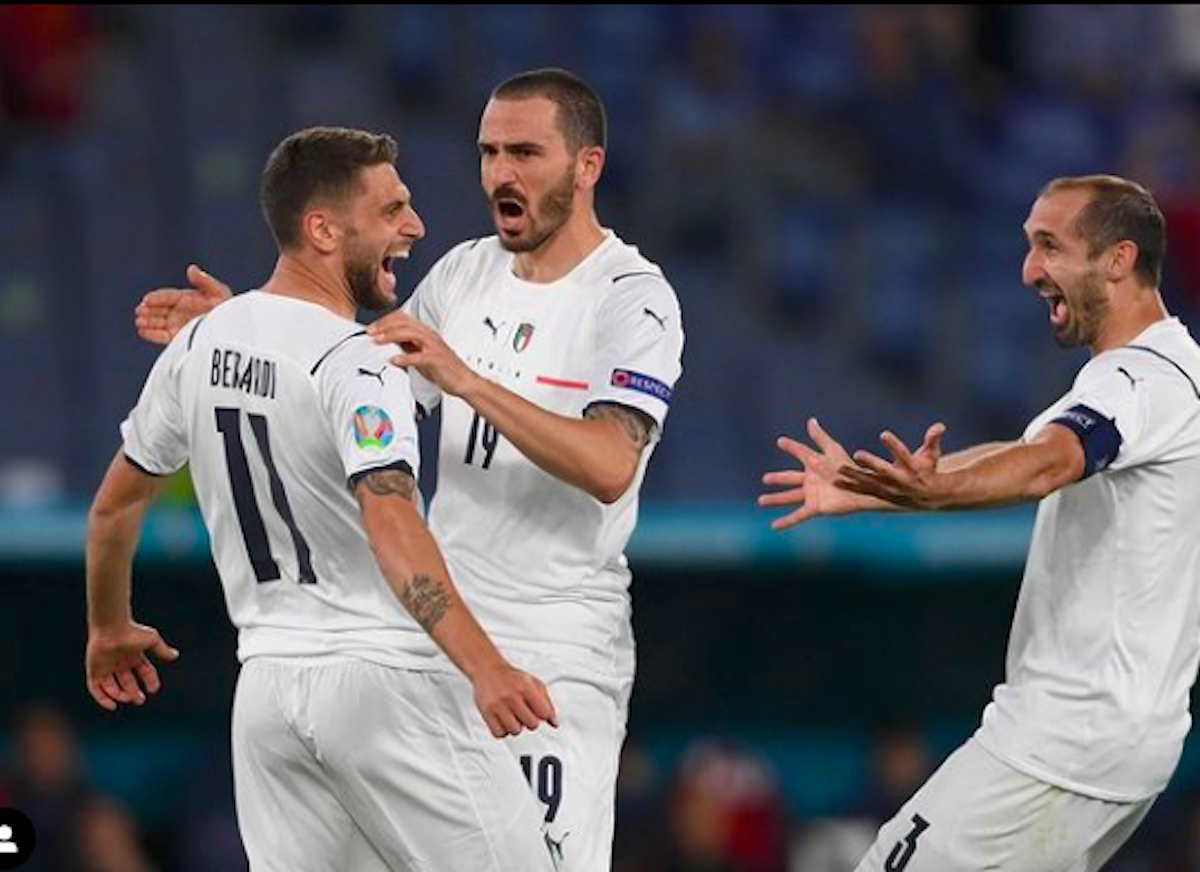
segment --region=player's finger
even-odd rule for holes
[[[884,431],[880,437],[881,441],[890,451],[898,464],[911,472],[915,472],[914,459],[911,452],[903,442],[891,431]]]
[[[122,703],[129,701],[120,687],[114,674],[111,673],[104,676],[99,683],[100,688],[108,697],[117,702]]]
[[[777,446],[786,453],[797,459],[806,467],[816,460],[818,456],[816,451],[804,444],[790,437],[783,436],[777,439]]]
[[[145,308],[148,312],[153,313],[169,309],[178,303],[181,295],[186,291],[176,288],[159,288],[145,294],[139,308]]]
[[[844,450],[842,446],[828,434],[820,424],[816,417],[811,417],[808,421],[807,430],[810,437],[822,452],[827,454],[841,452]]]
[[[127,668],[121,670],[116,673],[116,678],[119,685],[125,696],[127,701],[131,702],[137,705],[142,705],[145,701],[145,694],[139,686],[131,670]]]
[[[542,720],[557,728],[558,724],[558,718],[556,710],[547,688],[538,680],[535,691],[527,700],[534,713]]]
[[[97,704],[103,708],[110,711],[116,710],[117,704],[114,700],[101,689],[99,683],[89,680],[86,684],[89,693]]]
[[[798,470],[785,470],[783,471],[775,471],[767,473],[762,476],[762,483],[771,486],[790,486],[794,485],[798,486],[803,485],[808,474],[806,472]]]
[[[801,487],[785,491],[763,494],[758,497],[757,504],[764,507],[772,507],[792,505],[798,505],[805,502],[805,489]]]
[[[503,731],[501,735],[508,735],[515,736],[520,734],[521,730],[521,726],[517,718],[508,706],[499,705],[494,709],[494,713]]]
[[[896,465],[885,460],[870,452],[863,450],[854,452],[853,461],[860,467],[881,476],[891,479],[896,478]],[[845,469],[854,467],[842,467]]]
[[[535,730],[542,721],[523,697],[519,697],[509,706],[512,712],[521,725],[530,730]]]
[[[187,277],[192,286],[206,296],[216,296],[223,297],[232,296],[232,289],[226,284],[213,276],[196,264],[190,264],[186,272]]]
[[[505,737],[506,733],[498,718],[492,714],[484,712],[483,715],[485,722],[494,738],[500,739]]]
[[[429,362],[429,355],[424,352],[408,352],[389,359],[389,363],[396,367],[405,368],[411,367],[420,370],[420,368]]]
[[[172,662],[178,659],[180,655],[179,650],[171,646],[163,639],[159,636],[149,650],[158,658],[168,662]]]
[[[806,521],[815,515],[815,512],[810,506],[806,505],[786,515],[772,521],[771,526],[772,530],[781,531],[790,528]]]
[[[946,432],[947,428],[944,423],[939,422],[932,425],[927,429],[921,450],[926,453],[936,458],[940,457],[942,452],[941,442]]]
[[[135,665],[134,670],[138,678],[148,694],[157,694],[161,688],[161,681],[155,667],[148,660],[144,660]]]

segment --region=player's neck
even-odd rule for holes
[[[593,210],[589,210],[572,216],[550,239],[536,250],[517,254],[514,265],[514,272],[521,279],[532,283],[545,284],[555,282],[571,272],[599,246],[605,241],[606,234]]]
[[[1090,347],[1093,356],[1128,344],[1154,323],[1168,318],[1169,314],[1158,291],[1151,289],[1146,291],[1135,292],[1131,300],[1123,305],[1113,307],[1099,332],[1097,339]]]
[[[263,287],[264,291],[313,303],[324,307],[343,317],[354,320],[358,311],[344,280],[339,281],[333,274],[301,257],[283,254],[279,258],[272,274]]]

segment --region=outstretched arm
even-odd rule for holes
[[[144,704],[147,693],[157,693],[161,684],[156,668],[147,657],[148,652],[165,661],[176,660],[180,653],[167,644],[156,629],[134,622],[131,607],[131,570],[145,512],[160,490],[162,480],[138,470],[119,452],[114,458],[92,506],[89,516],[86,564],[88,640],[85,658],[85,672],[88,691],[99,706],[114,711],[120,703]]]
[[[652,435],[654,423],[649,415],[615,403],[599,403],[591,407],[583,419],[560,415],[540,407],[472,371],[433,329],[403,312],[394,312],[367,328],[376,341],[400,345],[404,353],[391,360],[397,366],[411,366],[448,394],[461,397],[523,454],[548,474],[587,492],[603,503],[614,503],[626,492],[637,474],[642,452]]]
[[[891,432],[883,433],[881,439],[894,458],[891,462],[865,451],[855,452],[855,465],[843,466],[840,487],[859,495],[884,500],[899,508],[930,510],[996,507],[1038,500],[1059,489],[1080,480],[1085,474],[1085,451],[1074,432],[1062,425],[1051,422],[1028,441],[991,446],[944,467],[934,457],[912,452]]]
[[[167,345],[185,324],[197,316],[205,314],[234,295],[230,287],[195,265],[190,265],[187,271],[187,279],[193,285],[191,289],[161,288],[149,292],[135,310],[135,324],[138,334],[142,339],[158,345]]]
[[[401,603],[473,683],[476,704],[494,736],[518,735],[524,728],[535,729],[543,720],[557,727],[557,717],[546,687],[536,677],[512,668],[481,628],[454,586],[437,546],[414,506],[415,481],[410,473],[397,469],[371,471],[358,480],[355,489],[371,544],[384,575]]]

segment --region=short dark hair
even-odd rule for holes
[[[1109,174],[1054,178],[1039,193],[1039,198],[1065,190],[1085,190],[1091,193],[1091,200],[1083,207],[1075,221],[1076,232],[1088,243],[1088,255],[1092,258],[1121,241],[1132,241],[1139,249],[1134,271],[1144,286],[1158,288],[1161,283],[1162,267],[1166,250],[1166,233],[1165,218],[1149,190],[1135,182]]]
[[[337,127],[313,127],[290,135],[277,146],[268,159],[261,178],[260,199],[264,216],[281,251],[294,248],[301,240],[301,222],[304,212],[315,201],[325,198],[335,204],[343,203],[360,189],[360,171],[381,164],[395,164],[398,156],[397,144],[390,136]]]
[[[573,153],[587,147],[607,148],[607,118],[603,104],[597,92],[579,77],[565,70],[557,68],[545,68],[518,74],[504,81],[492,91],[491,98],[495,100],[520,100],[542,97],[550,100],[558,107],[557,122],[569,148]]]

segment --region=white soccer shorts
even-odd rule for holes
[[[1149,811],[1156,798],[1134,803],[1113,803],[1070,792],[1025,775],[992,755],[973,738],[951,755],[890,822],[886,823],[856,872],[1094,872],[1102,867],[1131,835]]]
[[[611,872],[615,817],[615,793],[620,751],[626,733],[627,694],[614,695],[588,683],[551,678],[547,684],[559,718],[559,729],[538,729],[504,741],[507,748],[515,755],[545,813],[546,835],[561,859],[563,872]],[[548,668],[539,673],[537,661],[520,664],[534,674],[553,674]]]
[[[474,704],[470,683],[460,675],[406,671],[348,658],[309,660],[302,663],[254,657],[241,670],[233,708],[233,759],[239,827],[254,872],[553,872],[555,865],[542,830],[542,814],[504,742],[492,737]]]

